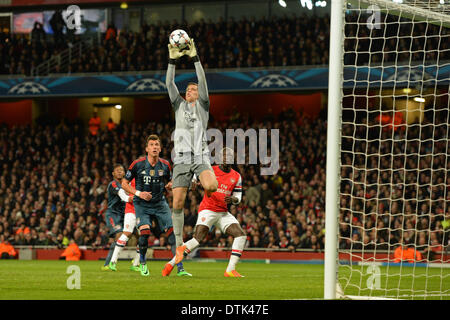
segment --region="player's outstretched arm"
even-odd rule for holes
[[[166,75],[166,85],[171,103],[175,108],[178,104],[178,100],[183,98],[180,95],[175,83],[175,70],[176,60],[180,57],[186,53],[181,51],[175,47],[168,43],[169,55],[169,61],[167,70]]]
[[[189,45],[189,49],[187,51],[186,49],[186,54],[194,61],[194,65],[196,70],[196,74],[198,79],[198,90],[199,98],[209,109],[209,98],[207,84],[206,80],[206,76],[197,53],[196,47],[194,41],[194,39],[190,39]]]

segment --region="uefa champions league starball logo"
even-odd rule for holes
[[[46,87],[39,83],[31,81],[27,81],[16,85],[9,89],[8,94],[33,94],[48,93],[51,91],[46,88]]]
[[[407,70],[402,70],[395,73],[388,77],[387,80],[394,80],[397,82],[408,82],[406,81],[413,82],[422,81],[427,80],[431,78],[429,74],[428,74],[424,71],[405,69]]]
[[[296,81],[286,76],[278,74],[271,74],[260,78],[255,81],[251,84],[251,87],[262,88],[276,88],[287,87],[296,86],[298,85]]]
[[[166,89],[166,88],[165,84],[161,81],[156,79],[146,78],[148,79],[141,79],[134,82],[126,88],[126,91],[161,91]]]

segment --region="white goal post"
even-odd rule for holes
[[[327,138],[324,299],[450,299],[450,42],[450,0],[332,0],[331,5]]]

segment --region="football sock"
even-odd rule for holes
[[[113,242],[110,247],[107,257],[106,257],[104,266],[108,266],[113,254],[115,246],[115,244],[117,243]]]
[[[134,259],[133,260],[133,266],[137,266],[139,265],[140,257],[139,248],[137,245],[136,250],[136,254]]]
[[[148,247],[148,239],[150,235],[150,229],[143,229],[140,234],[139,241],[140,264],[145,264],[146,262],[146,255]]]
[[[172,219],[173,223],[173,229],[175,236],[176,243],[176,247],[183,245],[183,236],[184,218],[183,209],[173,209]]]
[[[173,232],[172,231],[168,237],[168,242],[171,246],[171,252],[172,250],[173,257],[169,262],[169,264],[173,266],[175,265],[176,251],[175,240],[175,236]],[[177,264],[178,271],[182,270],[183,268],[183,266],[182,262],[181,262]]]
[[[199,243],[194,237],[185,243],[187,251],[190,252],[199,246]]]
[[[242,254],[245,244],[246,240],[246,236],[241,236],[235,238],[232,245],[232,251],[230,256],[229,263],[226,270],[228,272],[235,270],[236,265],[240,258]]]
[[[111,260],[113,263],[117,263],[118,257],[121,251],[127,243],[128,241],[128,237],[124,234],[122,234],[116,242],[116,243],[113,254]]]

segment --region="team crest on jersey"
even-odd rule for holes
[[[155,170],[150,170],[150,174],[152,177],[155,173]]]
[[[159,176],[163,176],[164,175],[164,171],[162,170],[158,170],[158,174]]]
[[[231,183],[235,183],[235,179],[232,178],[230,179]]]
[[[207,219],[204,217],[201,218],[202,222],[203,222]]]

